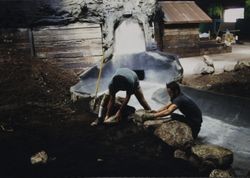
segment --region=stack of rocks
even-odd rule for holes
[[[192,131],[190,127],[186,124],[175,120],[171,120],[171,118],[158,118],[154,120],[147,120],[143,119],[143,114],[145,114],[145,110],[137,110],[134,115],[134,122],[142,126],[146,129],[152,132],[152,133],[174,149],[175,148],[174,157],[179,159],[183,159],[189,162],[194,166],[201,172],[206,174],[210,177],[232,177],[234,174],[231,168],[231,165],[233,161],[233,152],[226,148],[215,145],[200,144],[196,144],[192,136]]]

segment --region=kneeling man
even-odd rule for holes
[[[175,82],[171,82],[171,83],[166,84],[168,94],[169,94],[171,101],[171,102],[162,108],[157,111],[153,113],[148,114],[144,115],[148,118],[162,117],[170,115],[172,119],[180,121],[185,123],[191,127],[193,138],[197,138],[198,134],[199,133],[202,121],[202,115],[201,111],[197,105],[187,96],[181,92],[179,85]],[[176,109],[180,109],[178,110],[184,115],[173,113]]]

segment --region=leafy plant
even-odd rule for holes
[[[246,0],[245,3],[245,18],[250,18],[250,0]]]
[[[209,13],[210,17],[215,18],[222,18],[223,16],[223,10],[224,10],[222,5],[218,3],[214,4],[212,4],[208,9],[208,15]]]

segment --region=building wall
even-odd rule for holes
[[[165,25],[162,36],[162,51],[172,53],[174,53],[180,56],[186,56],[186,55],[191,52],[189,50],[193,51],[196,49],[198,50],[199,39],[199,35],[198,24],[197,26],[183,25]]]
[[[173,50],[178,48],[193,47],[197,46],[198,45],[199,37],[199,32],[198,27],[189,27],[185,28],[181,27],[173,28],[169,28],[166,26],[165,30],[164,28],[163,41],[163,49],[164,51]]]
[[[32,30],[34,41],[34,46],[36,57],[42,59],[47,59],[58,64],[59,66],[64,68],[73,70],[78,73],[95,64],[101,59],[102,55],[102,40],[101,29],[99,24],[84,23],[76,23],[65,26],[52,26],[37,28]]]
[[[48,60],[51,62],[55,63],[60,67],[74,71],[78,74],[83,71],[97,63],[101,59],[102,55],[102,48],[101,29],[99,24],[85,23],[77,23],[64,26],[50,26],[31,29],[30,28],[16,29],[0,29],[0,62],[9,60],[22,58],[29,59],[35,57],[42,60]]]
[[[155,28],[156,38],[159,49],[163,51],[164,52],[177,54],[179,57],[183,57],[198,56],[206,54],[214,54],[231,52],[232,48],[231,47],[227,47],[223,44],[219,44],[214,40],[200,41],[199,36],[199,32],[198,25],[187,24],[183,24],[181,25],[168,25],[162,26],[156,25]]]
[[[161,51],[163,51],[163,38],[162,38],[164,30],[164,27],[161,26],[162,23],[159,23],[155,22],[154,25],[154,31],[155,35],[154,33],[156,44],[157,42],[157,48]]]

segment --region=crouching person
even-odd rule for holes
[[[145,110],[149,110],[151,109],[147,102],[146,101],[139,84],[139,80],[137,74],[133,71],[127,68],[119,68],[114,75],[109,85],[109,91],[110,97],[107,109],[107,113],[105,118],[104,121],[106,123],[110,123],[119,122],[121,119],[122,113],[124,109],[127,105],[130,99],[131,95],[135,95],[140,104],[142,105]],[[113,117],[111,117],[111,113],[113,109],[115,100],[116,93],[119,91],[126,91],[126,96],[121,106],[118,110]]]
[[[141,105],[145,110],[149,110],[151,109],[147,102],[146,101],[139,84],[139,80],[137,74],[133,71],[127,68],[119,68],[117,70],[109,84],[109,96],[110,94],[109,100],[107,106],[107,112],[104,121],[104,123],[116,123],[122,120],[122,113],[123,113],[130,99],[131,95],[133,95],[134,94]],[[113,111],[114,110],[114,106],[115,102],[116,94],[119,91],[126,91],[126,96],[120,107],[116,112],[113,116],[112,110]],[[96,125],[100,123],[100,121],[96,120],[96,121],[92,123],[92,125]]]
[[[162,117],[170,115],[173,120],[177,120],[185,123],[191,127],[193,138],[197,138],[199,132],[201,127],[202,119],[202,115],[201,111],[197,105],[187,96],[181,92],[179,85],[175,82],[170,82],[172,83],[166,84],[168,94],[169,94],[171,102],[162,108],[157,111],[153,113],[145,114],[144,118],[145,117],[147,117],[147,119],[159,117]],[[176,109],[180,109],[178,110],[184,115],[173,113]]]

